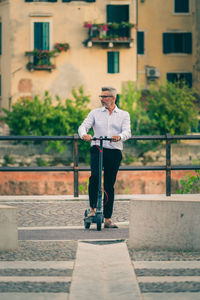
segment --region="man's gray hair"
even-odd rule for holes
[[[102,91],[108,91],[112,94],[111,95],[115,97],[116,95],[117,97],[117,90],[115,88],[107,86],[103,87],[102,86]]]

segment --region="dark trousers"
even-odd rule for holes
[[[105,218],[111,218],[113,210],[114,196],[114,186],[116,179],[117,174],[122,158],[122,154],[120,150],[103,148],[103,156],[104,178],[104,191],[103,212]],[[99,155],[100,151],[97,146],[91,146],[90,151],[91,175],[89,179],[89,199],[91,208],[96,208],[97,206],[98,187],[99,169]]]

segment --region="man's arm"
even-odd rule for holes
[[[83,140],[87,141],[91,141],[92,137],[92,136],[87,134],[88,130],[93,126],[94,122],[94,117],[92,111],[91,111],[81,125],[79,126],[78,131],[79,135]]]
[[[122,131],[119,135],[122,141],[124,141],[130,138],[131,136],[131,131],[130,120],[130,116],[128,112],[126,112],[122,123]]]

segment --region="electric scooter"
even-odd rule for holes
[[[103,140],[110,141],[113,139],[105,137],[93,138],[92,140],[96,141],[98,140],[100,141],[99,154],[99,171],[98,188],[97,207],[96,213],[95,216],[92,216],[88,217],[88,215],[90,211],[90,209],[85,210],[84,219],[84,223],[85,229],[89,229],[91,224],[94,223],[98,224],[97,225],[97,231],[101,231],[102,224],[104,221],[104,217],[102,211],[102,178],[103,160]]]

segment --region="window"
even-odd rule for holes
[[[96,2],[96,0],[62,0],[62,2],[67,2],[78,1],[91,2]]]
[[[0,56],[2,53],[2,24],[0,21]]]
[[[107,5],[107,22],[116,22],[114,23],[128,22],[129,20],[129,5]]]
[[[107,22],[110,23],[114,23],[129,22],[129,5],[107,5]],[[130,37],[130,28],[119,28],[118,30],[114,30],[110,31],[110,34],[115,36],[116,35],[120,37]]]
[[[25,0],[25,2],[57,2],[57,0]]]
[[[34,49],[43,50],[49,50],[49,22],[35,22],[34,25]]]
[[[1,78],[1,74],[0,76],[0,98],[2,95],[2,89]]]
[[[137,31],[137,54],[144,54],[144,32],[142,31]]]
[[[188,85],[188,87],[192,88],[192,73],[167,73],[167,79],[169,82],[173,82],[173,83],[177,82],[181,85],[183,82]]]
[[[49,50],[49,22],[35,22],[34,25],[34,49],[43,50]],[[34,58],[34,65],[38,65],[39,63],[44,65],[50,63],[50,61],[49,57],[47,58],[44,57],[42,58],[41,59],[36,56]],[[42,59],[42,63],[41,61]]]
[[[108,65],[107,63],[108,69],[108,73],[119,73],[119,51],[115,51],[113,52],[107,52],[107,57]]]
[[[163,52],[164,54],[173,53],[182,53],[191,54],[192,52],[192,33],[163,33]]]
[[[189,0],[174,0],[174,12],[177,13],[189,13]]]

